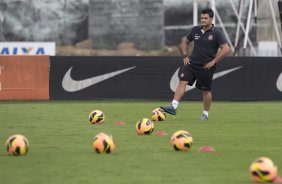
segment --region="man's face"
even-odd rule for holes
[[[212,23],[212,18],[210,18],[208,14],[201,14],[201,25],[205,27],[207,27],[211,25]]]

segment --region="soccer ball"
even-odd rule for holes
[[[20,156],[22,156],[26,154],[28,151],[29,147],[29,143],[26,137],[22,135],[18,134],[10,136],[7,140],[6,143],[7,153],[8,151],[9,155]]]
[[[138,135],[147,135],[152,133],[154,129],[154,125],[153,122],[152,122],[148,119],[146,118],[144,118],[140,120],[136,123],[136,131]]]
[[[274,180],[278,175],[278,168],[272,161],[272,160],[266,157],[261,157],[257,159],[251,164],[249,170],[251,177],[251,179],[255,182],[270,182]]]
[[[166,114],[164,110],[160,108],[157,108],[153,110],[152,113],[152,118],[151,116],[152,120],[153,121],[164,121],[166,118]]]
[[[89,115],[89,120],[91,124],[102,124],[104,122],[105,118],[105,116],[103,112],[99,110],[96,110],[92,111]]]
[[[182,130],[176,132],[172,135],[171,140],[171,144],[176,151],[190,151],[188,150],[192,147],[193,141],[191,134],[186,131]]]
[[[101,154],[106,153],[108,154],[113,152],[115,149],[115,143],[112,136],[105,133],[99,133],[94,137],[93,144],[93,150],[97,153]]]

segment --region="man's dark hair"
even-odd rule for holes
[[[214,13],[212,9],[208,8],[203,10],[202,9],[201,14],[208,14],[210,18],[213,18],[214,17]]]

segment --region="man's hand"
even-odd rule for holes
[[[216,63],[213,59],[212,61],[208,62],[203,68],[206,70],[208,70],[213,67]]]
[[[184,57],[183,60],[185,66],[188,64],[190,64],[190,60],[189,57]]]
[[[214,66],[215,66],[215,64],[223,58],[224,58],[225,55],[228,54],[228,53],[230,49],[229,45],[227,43],[220,46],[220,48],[221,48],[219,52],[215,58],[211,61],[206,64],[203,68],[203,69],[208,70]]]

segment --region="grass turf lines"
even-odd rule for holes
[[[153,109],[166,104],[166,102],[102,101],[30,101],[0,101],[0,141],[1,145],[0,154],[0,183],[7,184],[59,184],[75,184],[79,183],[88,184],[98,183],[121,184],[132,183],[137,184],[141,183],[168,184],[176,183],[219,184],[245,184],[252,183],[248,171],[251,162],[259,156],[269,156],[282,170],[282,137],[281,102],[213,102],[208,123],[198,121],[202,111],[202,102],[181,102],[175,119],[168,115],[166,121],[154,123],[156,128],[151,136],[138,136],[135,131],[135,123],[142,118],[150,118]],[[25,135],[30,143],[30,149],[26,156],[16,157],[7,155],[5,144],[6,139],[11,135],[18,133]],[[104,132],[112,134],[117,146],[113,154],[106,155],[95,154],[92,149],[92,139],[98,132]],[[194,144],[189,152],[175,152],[169,143],[170,137],[175,131],[184,129],[193,135]],[[95,109],[99,109],[105,113],[106,119],[103,125],[91,125],[88,120],[88,114]],[[205,153],[196,151],[202,146],[213,146],[217,152]],[[167,132],[168,136],[159,137],[154,134],[159,131]],[[113,123],[117,121],[123,121],[127,124],[119,126]]]

